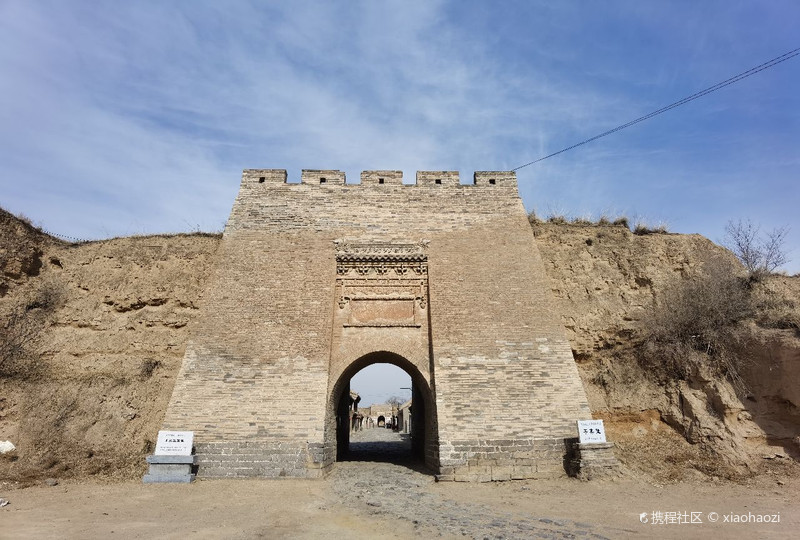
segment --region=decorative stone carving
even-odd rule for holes
[[[334,240],[337,262],[360,261],[378,262],[376,261],[427,262],[427,247],[429,242],[425,240],[414,243],[372,242],[362,242],[343,240]]]
[[[337,302],[340,310],[348,310],[345,326],[420,326],[420,316],[426,316],[428,291],[427,270],[427,241],[412,243],[375,242],[370,243],[336,240],[335,244],[337,271]]]

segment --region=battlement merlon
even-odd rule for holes
[[[273,184],[278,183],[287,183],[287,171],[284,169],[244,169],[242,177],[242,186],[253,183],[269,183]]]
[[[346,176],[343,171],[335,170],[319,170],[303,169],[301,172],[301,183],[307,184],[332,185],[345,185],[346,181]]]
[[[516,189],[517,185],[516,175],[515,171],[476,171],[473,176],[473,185],[513,185]]]
[[[346,186],[346,176],[344,172],[339,170],[303,169],[301,173],[300,182],[289,183],[286,169],[244,169],[242,177],[242,188],[254,187],[260,184],[265,185],[286,184],[292,186],[303,185]],[[516,173],[512,171],[474,171],[472,183],[460,184],[459,171],[416,171],[415,184],[406,184],[406,186],[461,187],[478,186],[482,187],[499,186],[516,189],[517,185]],[[403,172],[399,170],[364,170],[360,176],[362,186],[403,185]],[[354,183],[347,186],[356,186]]]
[[[399,170],[366,170],[361,172],[361,185],[381,185],[385,184],[392,185],[402,185],[403,172]]]
[[[458,171],[418,171],[416,174],[416,185],[460,185],[459,173]]]

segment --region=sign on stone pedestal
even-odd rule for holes
[[[193,470],[195,463],[195,458],[192,454],[193,440],[193,431],[159,431],[156,447],[153,455],[146,458],[150,471],[143,478],[144,483],[192,482],[195,477]]]
[[[186,456],[191,455],[193,443],[193,431],[159,431],[154,455],[165,455]]]
[[[614,444],[607,441],[603,420],[580,420],[577,422],[579,433],[579,443],[574,446],[572,457],[569,464],[569,474],[583,480],[590,480],[596,478],[612,478],[619,477],[622,473],[620,464],[613,452]]]
[[[581,444],[588,443],[603,443],[607,442],[603,422],[602,420],[577,420],[579,435],[579,441]]]

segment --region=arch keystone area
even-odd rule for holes
[[[514,172],[476,172],[473,184],[458,184],[456,171],[423,172],[417,185],[401,184],[402,171],[366,171],[363,185],[344,185],[344,174],[333,170],[306,170],[303,183],[288,182],[282,169],[244,170],[240,190],[226,226],[199,316],[195,322],[164,421],[164,429],[194,431],[199,477],[319,477],[334,466],[338,452],[335,431],[337,398],[353,373],[375,361],[395,363],[411,374],[425,407],[424,455],[426,465],[442,480],[490,480],[563,475],[568,444],[577,435],[576,420],[592,417],[565,332],[556,315],[547,277],[518,192]]]

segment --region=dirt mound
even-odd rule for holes
[[[51,238],[4,213],[0,229],[4,291],[0,300],[0,313],[5,324],[2,330],[0,383],[0,440],[12,440],[18,450],[0,458],[0,477],[23,482],[47,476],[70,477],[97,474],[111,477],[132,478],[144,473],[144,456],[151,450],[177,375],[187,339],[187,327],[197,310],[219,238],[211,235],[136,237],[81,244],[67,244]]]
[[[25,282],[28,277],[37,277],[43,264],[42,259],[45,247],[60,242],[43,233],[23,218],[19,218],[0,208],[0,298],[4,297],[12,287],[19,285]]]
[[[703,475],[742,479],[779,466],[780,461],[800,458],[800,396],[796,382],[800,379],[800,339],[797,331],[800,312],[800,277],[773,276],[752,285],[748,292],[753,314],[731,326],[731,337],[742,384],[712,370],[706,355],[690,349],[683,352],[690,367],[684,377],[666,377],[656,372],[663,359],[642,360],[642,344],[647,336],[652,312],[664,304],[671,288],[702,279],[711,260],[735,279],[745,274],[731,253],[698,235],[657,234],[641,236],[631,233],[626,227],[533,223],[538,245],[547,266],[553,292],[558,300],[593,412],[608,422],[612,440],[617,441],[621,458],[631,467],[668,481]]]

